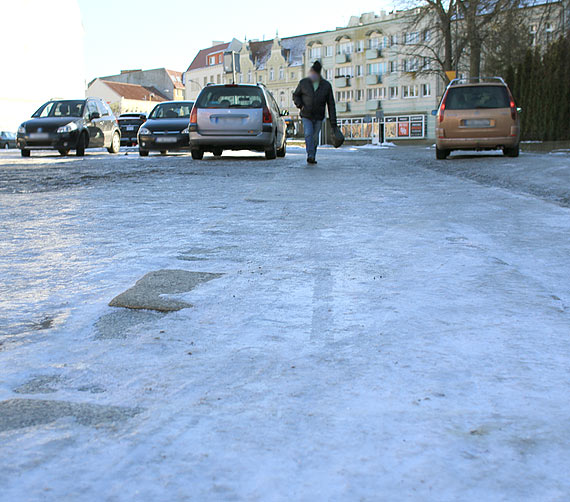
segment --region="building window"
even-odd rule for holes
[[[530,42],[532,46],[535,46],[537,41],[537,26],[535,25],[531,25],[530,28]]]
[[[378,37],[373,37],[369,39],[369,43],[368,45],[370,49],[377,49],[380,47],[381,43],[381,39]]]
[[[326,70],[325,71],[325,77],[327,80],[331,80],[334,76],[334,74],[333,70],[329,69],[328,69]]]
[[[269,75],[269,79],[270,81],[274,81],[275,77],[274,70],[274,68],[270,68]]]
[[[384,73],[385,67],[385,63],[372,63],[367,65],[367,74],[370,75],[381,75]]]
[[[356,65],[355,69],[356,71],[355,75],[356,77],[360,77],[364,75],[363,74],[364,69],[363,65]]]
[[[431,30],[429,29],[425,29],[423,32],[423,40],[424,42],[428,42],[431,41]]]
[[[370,100],[378,100],[385,99],[386,97],[386,88],[384,87],[378,87],[374,88],[371,88],[367,90],[367,99]]]
[[[337,54],[346,54],[348,55],[353,53],[354,51],[354,46],[352,42],[346,42],[339,44],[337,47]]]
[[[545,26],[545,38],[546,44],[550,44],[552,42],[553,38],[553,31],[552,24],[550,23],[546,23]]]
[[[403,40],[405,44],[409,45],[413,44],[417,44],[419,41],[419,33],[417,32],[413,32],[409,33],[404,33]]]
[[[396,34],[394,34],[390,36],[390,44],[391,46],[395,46],[398,45],[398,35]]]
[[[416,85],[405,85],[407,86],[402,86],[402,98],[414,98],[418,97],[418,86]]]
[[[249,69],[247,77],[247,81],[248,83],[252,83],[252,71],[250,70]]]
[[[283,80],[285,78],[285,74],[284,69],[285,68],[281,67],[279,69],[279,80]]]
[[[364,95],[364,91],[360,89],[358,89],[357,91],[356,89],[355,100],[355,101],[360,102],[358,101],[363,101]]]
[[[364,47],[365,45],[364,40],[360,40],[356,42],[356,52],[359,53],[364,51]]]
[[[396,86],[391,86],[393,87],[389,87],[389,99],[397,99],[398,97],[398,87]]]
[[[427,97],[431,96],[431,85],[428,83],[424,83],[426,84],[421,84],[421,96],[423,97]]]
[[[294,80],[295,80],[295,72],[291,72],[291,79]]]
[[[337,101],[340,102],[348,102],[353,100],[354,98],[354,93],[353,89],[348,91],[337,91]]]
[[[354,68],[351,66],[345,66],[343,67],[336,67],[335,70],[335,76],[338,77],[353,77],[354,75]]]
[[[423,60],[423,70],[431,70],[431,59],[428,57],[424,57]]]
[[[325,51],[326,57],[332,57],[334,54],[334,46],[327,46]]]
[[[395,60],[389,62],[390,73],[396,73],[398,70],[398,64],[397,60]]]
[[[310,49],[310,57],[312,60],[321,59],[322,55],[322,47],[318,46],[319,47],[314,47]]]
[[[204,77],[203,80],[203,86],[206,86],[208,82],[208,77]]]

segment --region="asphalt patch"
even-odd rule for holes
[[[31,379],[25,383],[14,389],[14,392],[20,394],[41,394],[57,392],[59,383],[61,382],[61,377],[53,375],[54,376],[38,376]]]
[[[73,417],[79,424],[94,427],[117,424],[135,416],[140,413],[143,409],[126,407],[47,400],[22,399],[13,399],[0,402],[0,433],[3,432],[52,423],[62,418]]]
[[[196,272],[191,272],[183,270],[161,270],[147,273],[131,288],[116,297],[108,305],[112,307],[120,307],[137,310],[141,309],[162,312],[172,312],[191,307],[191,304],[176,299],[163,297],[162,295],[186,293],[194,289],[199,285],[221,277],[224,274],[219,274]]]

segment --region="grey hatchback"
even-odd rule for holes
[[[227,85],[209,85],[202,90],[191,112],[189,129],[190,147],[193,159],[202,160],[205,151],[211,152],[216,156],[221,156],[224,150],[251,150],[265,152],[266,158],[286,157],[286,124],[283,117],[287,112],[282,113],[270,92],[263,85],[229,84]]]

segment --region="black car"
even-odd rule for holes
[[[16,134],[11,132],[6,131],[2,131],[1,133],[0,131],[0,148],[3,149],[15,148],[17,147],[16,140]]]
[[[147,156],[151,150],[158,151],[165,155],[168,151],[185,149],[189,149],[189,124],[190,114],[194,103],[190,101],[170,101],[158,104],[152,111],[147,120],[141,127],[138,134],[139,152],[141,156]]]
[[[77,156],[84,156],[86,148],[96,148],[105,147],[111,153],[119,153],[121,134],[116,119],[108,105],[100,99],[94,98],[88,98],[81,100],[53,100],[44,104],[33,114],[31,119],[25,122],[19,127],[17,135],[17,145],[23,157],[29,157],[32,150],[57,150],[62,155],[67,155],[70,150],[75,150]]]
[[[136,113],[123,113],[117,118],[121,132],[121,146],[135,146],[137,143],[138,132],[140,127],[147,119],[146,114]]]

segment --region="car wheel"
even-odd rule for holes
[[[58,149],[59,154],[62,156],[67,156],[69,152],[69,150],[67,149]]]
[[[277,156],[281,158],[284,158],[286,155],[286,140],[283,144],[283,147],[277,150]]]
[[[22,149],[21,152],[21,156],[26,158],[31,156],[31,151],[28,149]]]
[[[120,135],[116,132],[114,132],[112,140],[111,145],[108,149],[108,153],[115,154],[119,153],[120,149]]]
[[[216,157],[221,157],[223,153],[223,149],[221,148],[217,148],[213,149],[213,155]]]
[[[277,155],[277,151],[276,142],[274,139],[272,144],[269,148],[265,150],[265,155],[267,160],[272,160],[276,159]]]
[[[85,155],[86,142],[86,138],[85,133],[81,133],[79,137],[76,147],[76,156],[80,157]]]
[[[139,148],[139,154],[141,157],[145,157],[149,156],[149,151],[147,150],[143,150]]]
[[[514,147],[510,148],[503,148],[503,154],[508,157],[512,157],[515,158],[519,156],[520,151],[520,147],[518,144]]]
[[[444,149],[440,149],[436,147],[436,159],[439,160],[446,160],[450,153],[450,150]]]
[[[3,147],[5,150],[6,148],[6,150],[10,148],[8,143],[5,143]]]
[[[204,151],[200,149],[192,149],[191,152],[192,159],[197,160],[202,160],[204,156]]]

